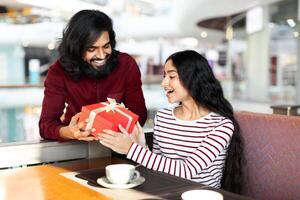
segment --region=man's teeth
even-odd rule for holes
[[[105,64],[105,60],[96,60],[93,62],[97,65],[101,65]]]

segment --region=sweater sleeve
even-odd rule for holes
[[[51,66],[48,72],[44,85],[44,97],[42,105],[42,110],[39,123],[39,128],[41,137],[45,139],[58,140],[63,140],[59,135],[59,130],[63,125],[60,119],[63,113],[65,107],[66,97],[66,90],[64,86],[64,82],[63,77],[64,76],[63,71],[56,66],[58,63],[57,61],[53,66]]]
[[[156,154],[161,154],[160,148],[157,141],[156,137],[153,137],[153,143],[152,152]],[[155,115],[154,120],[154,128],[157,126],[155,126],[157,122],[157,115]]]
[[[142,88],[141,76],[140,71],[136,63],[132,57],[129,57],[127,61],[128,65],[128,71],[126,79],[126,91],[124,97],[124,102],[126,106],[127,107],[133,112],[139,115],[139,122],[142,127],[145,123],[147,118],[147,110],[145,105],[145,101],[143,93]]]
[[[200,173],[204,169],[208,166],[212,164],[225,148],[227,148],[231,139],[233,132],[234,128],[232,122],[229,120],[224,121],[218,126],[206,137],[198,148],[192,153],[183,160],[169,158],[155,153],[135,143],[131,146],[126,157],[150,169],[163,172],[180,177],[189,179],[196,174]]]

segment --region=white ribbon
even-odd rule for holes
[[[102,102],[101,104],[105,105],[104,107],[98,108],[90,111],[89,118],[89,120],[86,126],[86,130],[88,130],[92,128],[93,124],[97,114],[104,111],[108,112],[112,111],[113,112],[117,112],[123,115],[128,118],[128,122],[125,128],[128,131],[129,128],[131,123],[132,123],[133,118],[131,116],[124,112],[120,109],[118,108],[125,108],[124,104],[122,102],[121,104],[117,103],[115,99],[109,98],[107,98],[108,102],[109,103]]]

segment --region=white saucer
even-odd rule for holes
[[[106,177],[104,176],[105,177],[101,177],[97,179],[97,182],[98,184],[107,188],[118,189],[127,189],[135,187],[142,184],[145,180],[145,178],[141,176],[138,178],[132,181],[127,184],[114,184],[110,183]]]
[[[200,190],[193,190],[187,191],[183,193],[182,192],[181,198],[184,200],[197,200],[201,199],[218,200],[223,200],[223,195],[220,193],[215,191],[202,189],[198,189]]]

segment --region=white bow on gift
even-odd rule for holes
[[[107,98],[108,102],[109,103],[101,103],[107,106],[104,107],[100,109],[103,110],[105,110],[107,112],[111,111],[115,112],[117,107],[124,107],[125,109],[125,106],[122,102],[121,104],[117,103],[115,99],[109,98]]]
[[[117,112],[126,117],[127,119],[128,117],[128,122],[126,126],[124,128],[128,131],[129,128],[131,123],[132,123],[133,118],[129,115],[118,108],[126,108],[124,104],[122,102],[121,104],[117,103],[115,99],[109,98],[107,98],[108,102],[109,103],[104,102],[100,104],[106,105],[104,107],[98,108],[91,111],[89,115],[89,119],[87,124],[86,127],[87,130],[91,129],[93,126],[93,124],[97,114],[104,111],[108,112],[112,111],[113,112]]]

